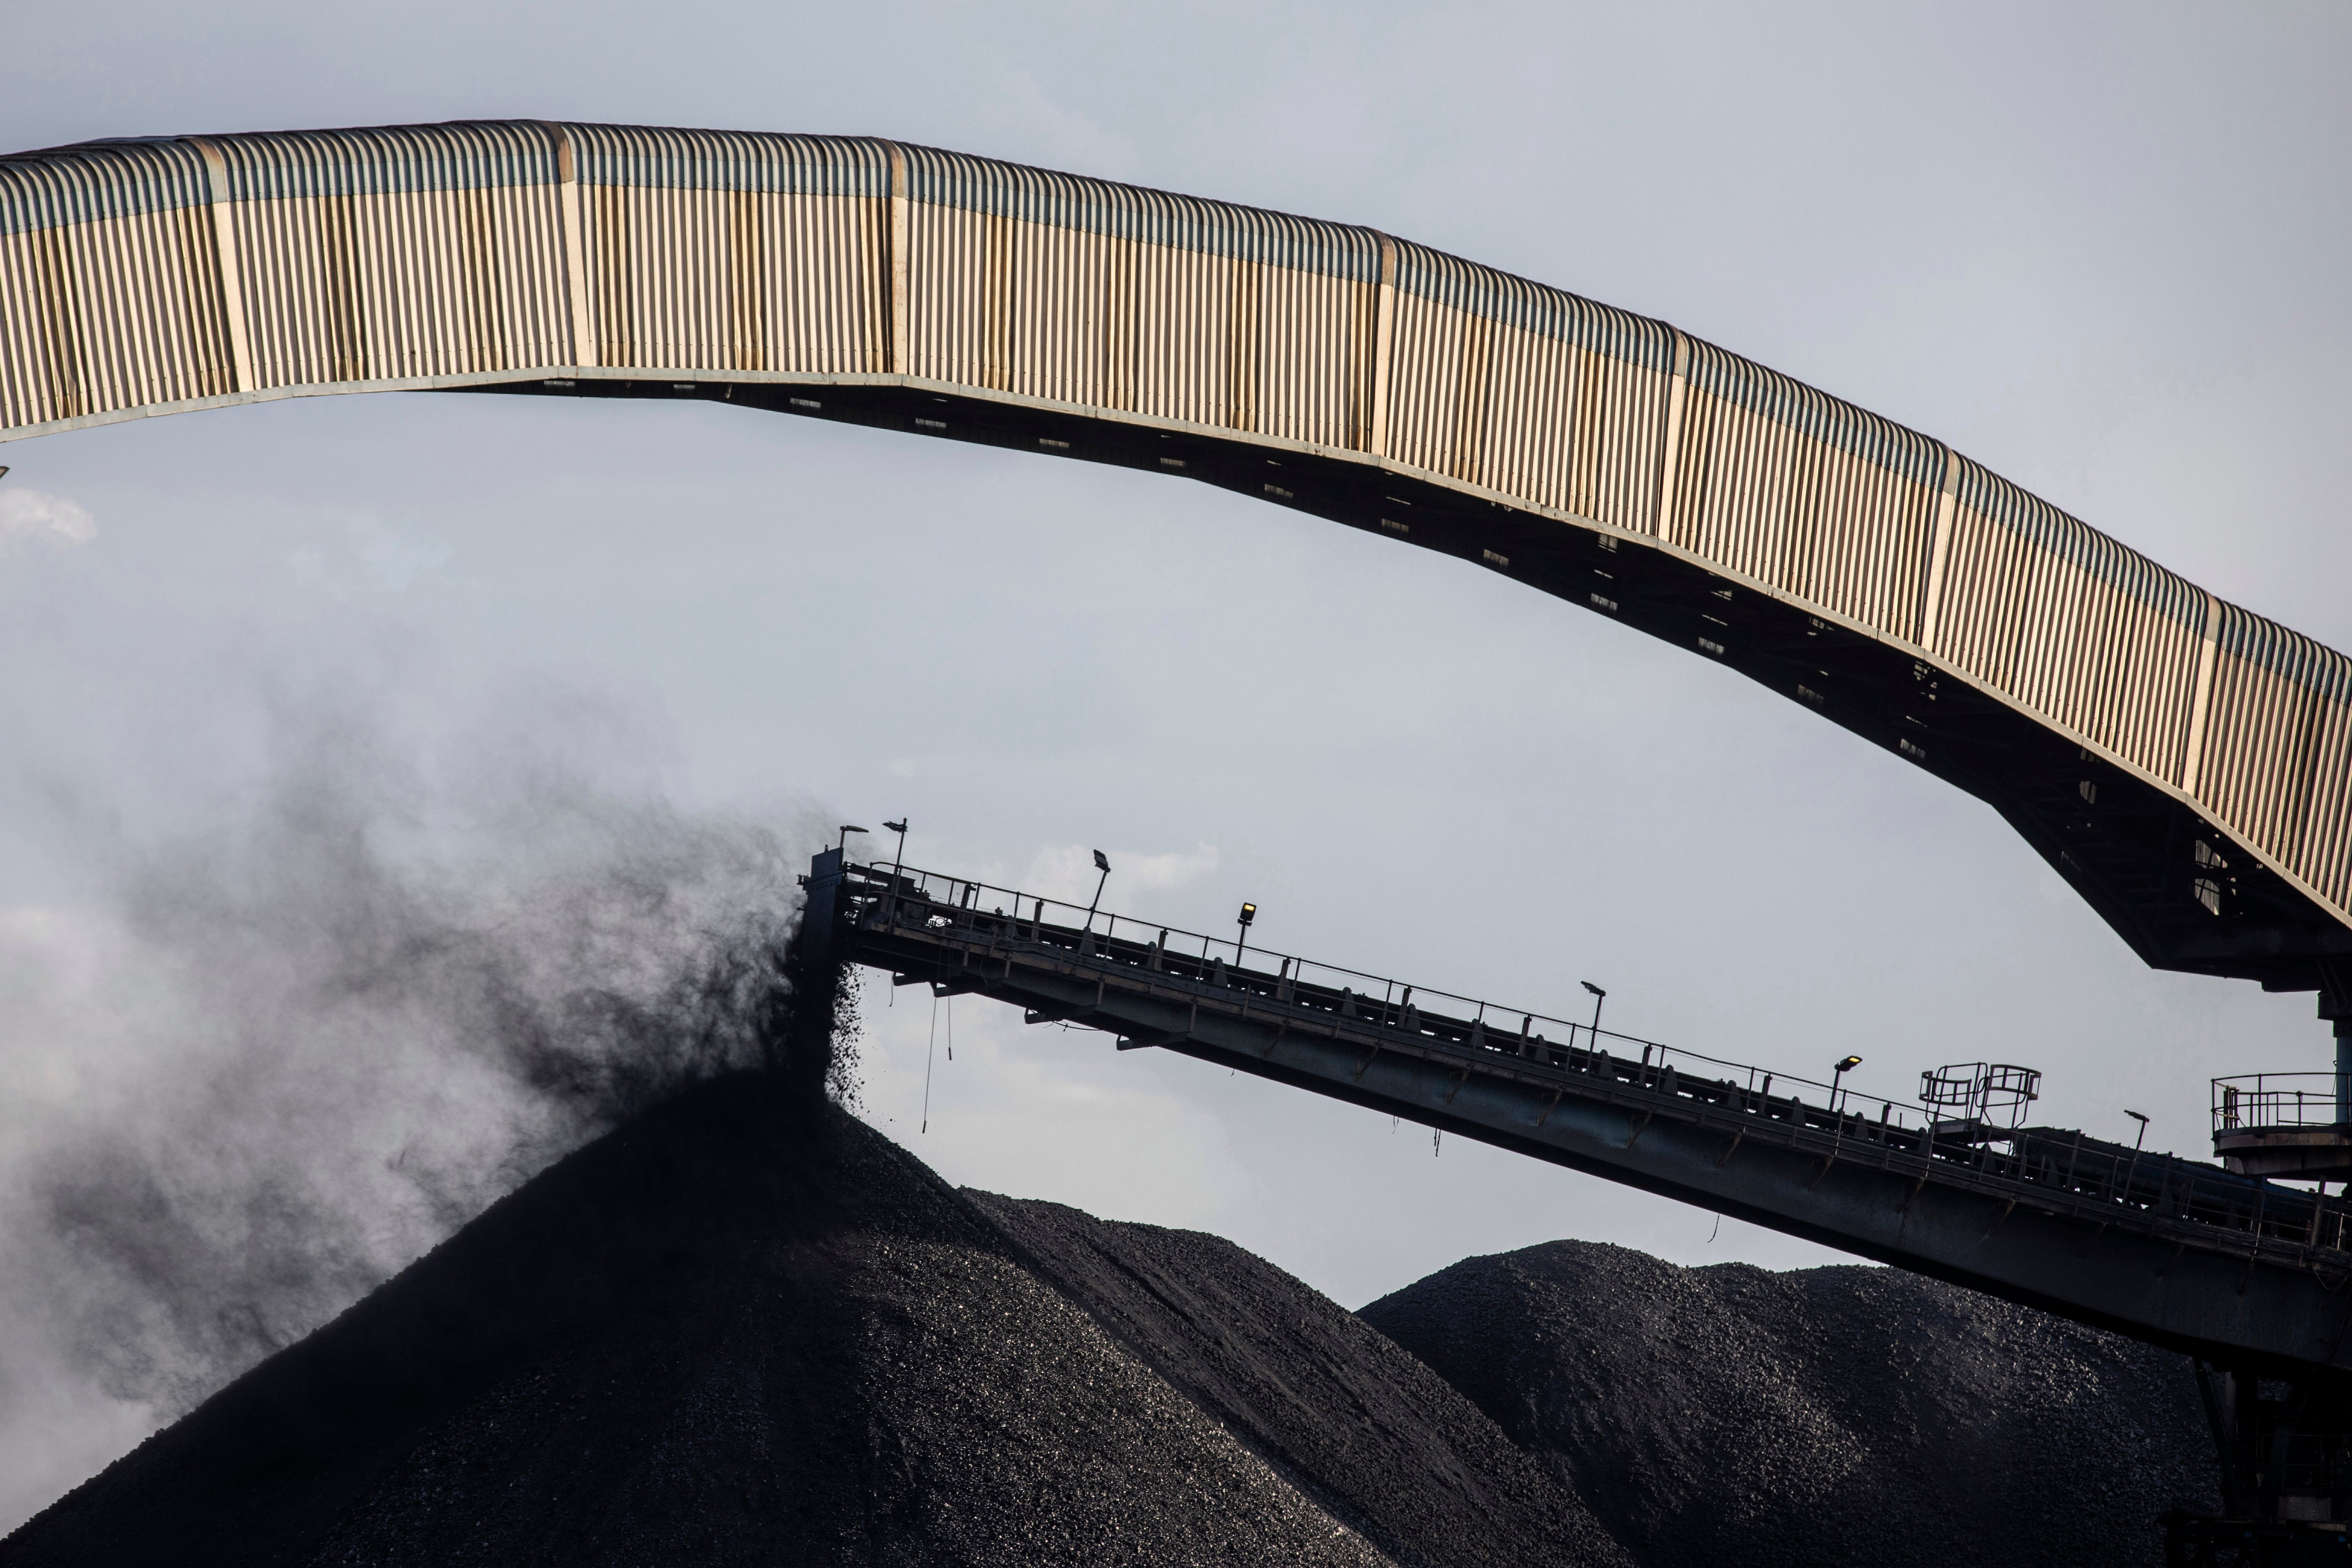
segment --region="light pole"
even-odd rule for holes
[[[900,872],[903,866],[903,848],[908,823],[903,818],[897,821],[886,820],[885,827],[898,834],[898,844],[886,908],[891,920],[895,920],[896,901],[899,894]]]
[[[1257,908],[1254,902],[1244,901],[1241,906],[1237,921],[1239,934],[1237,940],[1235,967],[1239,969],[1249,930],[1254,921]]]
[[[1863,1058],[1856,1055],[1849,1055],[1833,1064],[1832,1094],[1831,1110],[1835,1115],[1840,1090],[1842,1090],[1843,1076],[1853,1068],[1861,1064]]]
[[[1088,910],[1084,929],[1090,931],[1092,919],[1098,907],[1100,896],[1106,883],[1110,866],[1103,850],[1096,849],[1093,853],[1094,863],[1100,873],[1097,891]]]
[[[861,826],[851,825],[841,825],[839,828],[839,836],[836,847],[838,851],[845,848],[845,837],[848,832],[856,832],[865,835],[869,831]]]
[[[1591,1026],[1591,1041],[1589,1048],[1598,1050],[1599,1026],[1603,1004],[1607,992],[1587,980],[1580,983],[1586,991],[1595,997],[1593,1019]]]
[[[2127,1171],[2124,1190],[2125,1198],[2128,1201],[2133,1179],[2136,1175],[2137,1163],[2140,1157],[2149,1119],[2145,1114],[2126,1109],[2125,1114],[2138,1122],[2133,1160]],[[2319,1190],[2324,1198],[2325,1185],[2323,1181]]]

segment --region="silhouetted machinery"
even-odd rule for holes
[[[2319,1182],[2352,1180],[2352,1094],[2347,1074],[2263,1074],[2213,1079],[2214,1150],[2228,1170],[2252,1177]]]
[[[2041,1076],[2016,1064],[1970,1063],[1926,1074],[1916,1109],[1847,1089],[1845,1058],[1824,1082],[1699,1055],[1581,1024],[1307,962],[1250,944],[1250,926],[1220,939],[911,868],[852,865],[839,847],[818,855],[807,879],[806,938],[817,949],[943,994],[977,994],[1023,1007],[1026,1020],[1102,1030],[1123,1049],[1161,1047],[1528,1154],[2173,1349],[2192,1358],[2221,1462],[2224,1516],[2168,1520],[2168,1561],[2182,1565],[2344,1560],[2352,1517],[2352,1207],[2326,1186],[2350,1172],[2339,1097],[2275,1077],[2216,1083],[2216,1165],[2029,1122]]]

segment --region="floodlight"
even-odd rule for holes
[[[1833,1074],[1831,1099],[1831,1109],[1833,1114],[1837,1109],[1840,1087],[1843,1083],[1843,1075],[1861,1063],[1863,1058],[1856,1055],[1848,1055],[1833,1064]]]
[[[1099,905],[1100,899],[1110,868],[1107,857],[1103,851],[1097,849],[1093,851],[1094,864],[1101,874],[1094,898],[1089,906],[1084,929],[1090,932],[1092,919]]]
[[[1604,989],[1589,981],[1581,981],[1582,988],[1595,997],[1594,1014],[1591,1026],[1592,1047],[1597,1049],[1600,1033],[1599,1028],[1602,1007],[1607,994]]]
[[[1242,904],[1237,922],[1245,927],[1253,924],[1257,907],[1255,903],[1246,901]]]

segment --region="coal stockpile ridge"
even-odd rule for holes
[[[1627,1562],[1593,1513],[1547,1466],[1519,1450],[1460,1394],[1381,1333],[1289,1275],[1221,1237],[1099,1220],[1059,1205],[968,1194],[1087,1313],[1227,1430],[1247,1434],[1254,1447],[1311,1489],[1331,1484],[1326,1504],[1408,1563],[1502,1564]]]
[[[1623,1247],[1559,1241],[1505,1255],[1468,1259],[1366,1307],[1361,1315],[1469,1396],[1529,1453],[1548,1457],[1639,1561],[1654,1567],[1878,1564],[1928,1555],[1940,1564],[2150,1565],[2162,1560],[2158,1515],[2168,1508],[2215,1509],[2214,1461],[2189,1363],[2182,1357],[1942,1283],[1882,1268],[1836,1267],[1778,1274],[1737,1263],[1686,1270]]]
[[[1267,1265],[1213,1239],[1094,1223],[1066,1209],[958,1194],[877,1133],[756,1073],[706,1082],[557,1163],[321,1331],[265,1363],[0,1543],[0,1568],[64,1563],[286,1564],[744,1563],[1624,1564],[1627,1561],[1556,1477],[1517,1452],[1475,1407],[1370,1329]]]

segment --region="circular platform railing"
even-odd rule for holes
[[[2247,1074],[2212,1080],[2212,1120],[2215,1152],[2227,1169],[2242,1174],[2287,1180],[2352,1180],[2352,1121],[2347,1121],[2347,1083],[2336,1073]]]

